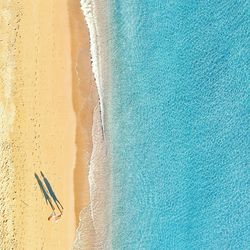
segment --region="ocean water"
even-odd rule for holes
[[[250,69],[250,2],[242,0],[201,1],[187,0],[109,0],[107,6],[109,14],[109,57],[111,61],[111,67],[108,92],[105,102],[105,120],[108,149],[112,173],[112,227],[111,240],[113,249],[250,249],[250,134],[249,97]]]

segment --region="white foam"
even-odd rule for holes
[[[95,79],[97,87],[100,102],[101,110],[102,125],[104,129],[104,106],[105,94],[104,90],[107,88],[108,84],[108,73],[107,75],[109,65],[107,53],[107,38],[108,34],[107,23],[108,18],[107,17],[107,12],[105,11],[107,8],[107,1],[85,0],[81,0],[81,4],[84,16],[89,30],[90,38],[90,46],[92,65],[92,69]]]

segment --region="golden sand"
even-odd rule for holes
[[[0,9],[5,16],[1,18],[1,29],[5,35],[1,37],[1,67],[2,81],[0,86],[1,138],[1,183],[0,188],[1,196],[0,249],[61,249],[70,249],[74,240],[78,216],[81,209],[87,206],[89,198],[87,176],[87,168],[92,148],[91,135],[92,117],[93,109],[97,101],[94,84],[92,78],[89,54],[89,43],[87,29],[84,25],[78,0],[35,0],[9,1],[0,0]],[[47,220],[52,208],[45,201],[34,176],[36,172],[40,177],[40,170],[44,173],[52,186],[55,193],[64,207],[64,213],[62,218],[57,224]]]

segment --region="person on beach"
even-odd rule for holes
[[[58,215],[57,216],[54,210],[48,218],[49,221],[56,222],[61,219],[62,215],[62,213]]]

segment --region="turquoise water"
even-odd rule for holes
[[[250,6],[249,1],[224,0],[220,1],[161,0],[109,0],[110,22],[109,28],[110,54],[112,61],[112,76],[110,80],[110,94],[106,102],[108,139],[112,171],[112,245],[114,249],[250,249],[250,153],[249,108],[250,58],[249,50],[250,44]]]

